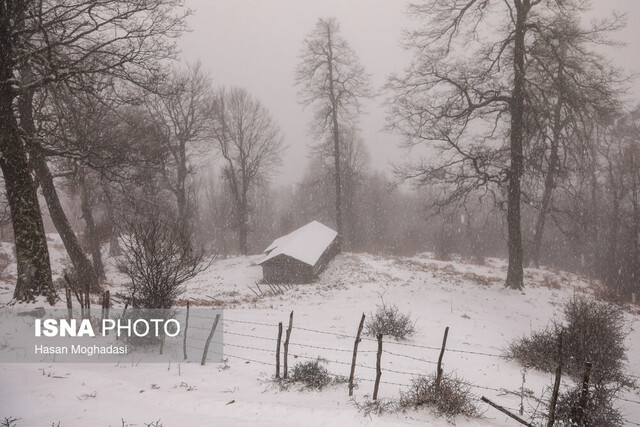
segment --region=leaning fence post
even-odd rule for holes
[[[558,338],[557,362],[558,362],[556,370],[554,386],[550,404],[550,406],[547,427],[553,427],[555,420],[555,412],[559,389],[561,381],[562,369],[562,350],[563,342],[562,331],[561,331]]]
[[[292,331],[293,315],[293,311],[291,311],[290,315],[288,329],[287,327],[284,345],[284,358],[283,375],[284,379],[288,379],[288,347],[290,339],[291,329]]]
[[[446,345],[449,329],[448,325],[445,329],[442,345],[439,357],[437,366],[436,381],[435,387],[436,391],[439,390],[440,385],[442,377],[443,371],[441,367],[442,362],[446,346]]]
[[[211,330],[206,341],[202,357],[201,364],[201,365],[205,366],[206,358],[207,356],[210,343],[214,335],[218,322],[220,318],[220,314],[216,314]]]
[[[356,363],[357,351],[360,340],[361,341],[360,337],[363,329],[365,319],[365,315],[363,312],[359,326],[357,332],[356,338],[354,344],[354,350],[353,352],[351,368],[349,380],[349,396],[353,396],[353,386],[354,378]]]
[[[484,396],[481,396],[481,401],[486,403],[515,420],[521,424],[522,424],[528,427],[534,427],[533,424],[532,424],[528,422],[516,415],[512,413],[508,410],[502,406],[499,405],[493,402]]]
[[[377,400],[378,393],[380,380],[382,372],[381,367],[382,343],[383,334],[378,334],[377,337],[378,345],[376,365],[376,378],[374,388],[373,396],[373,400]]]
[[[586,407],[588,395],[588,391],[591,372],[592,366],[592,362],[585,362],[585,372],[583,377],[582,388],[581,394],[578,407],[576,411],[576,420],[577,425],[582,425],[582,421],[584,417],[584,408]]]
[[[187,334],[189,322],[189,317],[190,303],[191,302],[187,301],[186,306],[186,316],[184,333],[183,338],[183,352],[184,360],[187,360]]]
[[[280,351],[283,327],[282,322],[279,322],[278,327],[277,347],[276,352],[276,372],[275,376],[277,380],[280,378]]]

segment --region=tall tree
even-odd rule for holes
[[[312,135],[318,140],[330,133],[333,143],[334,177],[335,187],[335,218],[338,234],[344,237],[343,215],[342,162],[340,130],[342,125],[353,125],[360,112],[361,100],[370,96],[369,76],[365,72],[356,55],[347,42],[340,34],[340,26],[335,18],[319,19],[314,30],[308,35],[304,42],[299,64],[296,70],[296,83],[300,88],[299,94],[301,103],[306,106],[313,106],[314,116],[311,125]]]
[[[228,90],[223,88],[216,95],[212,118],[212,136],[223,161],[223,175],[233,197],[234,203],[233,213],[237,227],[240,252],[244,255],[248,253],[249,215],[252,207],[249,198],[250,192],[261,179],[267,178],[273,171],[274,167],[280,163],[283,149],[283,140],[280,130],[271,117],[267,109],[258,101],[252,98],[244,89],[234,88]]]
[[[37,130],[34,118],[34,90],[27,89],[19,98],[20,123],[27,139],[26,147],[29,155],[30,165],[34,172],[37,182],[40,186],[52,221],[62,241],[66,251],[80,280],[88,285],[94,290],[97,285],[99,276],[83,251],[72,227],[68,220],[61,203],[54,181],[54,175],[51,171],[46,158],[53,151],[50,144],[45,145],[42,141],[56,141],[56,146],[60,146],[60,140],[51,129],[43,125],[42,120],[37,120],[42,129]],[[44,113],[40,111],[46,107],[36,108],[35,115],[55,115],[55,107]],[[64,114],[70,112],[65,109]],[[92,122],[83,122],[84,125]]]
[[[577,159],[574,154],[588,151],[589,138],[583,138],[581,134],[593,122],[601,121],[611,111],[617,108],[620,83],[623,79],[618,70],[609,66],[607,59],[594,51],[593,46],[608,43],[607,34],[619,28],[621,23],[613,21],[606,26],[595,25],[590,27],[581,26],[576,17],[560,16],[538,26],[529,53],[528,69],[530,82],[527,100],[527,167],[531,169],[534,180],[541,174],[542,190],[531,250],[531,259],[535,267],[539,266],[540,253],[547,216],[552,208],[554,192],[560,181],[566,178],[570,169],[576,165],[570,159]]]
[[[162,82],[148,102],[149,107],[164,133],[162,144],[167,153],[167,158],[164,164],[164,175],[169,188],[176,198],[179,221],[185,237],[190,235],[190,225],[191,214],[188,197],[189,193],[188,178],[194,171],[195,166],[191,160],[199,145],[207,136],[212,107],[212,93],[209,77],[201,71],[200,64],[195,64],[184,70],[176,70],[167,82]]]
[[[522,178],[525,171],[525,107],[531,84],[528,74],[528,59],[534,34],[556,16],[569,17],[584,10],[584,2],[577,0],[542,1],[536,0],[426,0],[409,7],[409,13],[426,23],[423,28],[408,32],[407,47],[415,52],[414,60],[404,75],[391,77],[389,86],[393,94],[390,99],[391,125],[405,136],[408,146],[414,147],[426,144],[439,155],[411,164],[400,171],[403,177],[421,182],[447,183],[444,201],[459,201],[475,191],[492,187],[505,194],[506,201],[509,262],[505,286],[516,289],[523,288],[523,250],[521,216]]]
[[[19,127],[14,101],[20,96],[31,97],[30,92],[56,82],[73,83],[73,77],[80,75],[92,76],[110,74],[129,79],[139,78],[157,64],[157,60],[172,55],[174,50],[171,38],[178,35],[184,28],[183,14],[175,14],[175,8],[181,5],[180,0],[143,0],[135,2],[108,0],[97,3],[91,0],[1,0],[0,5],[0,149],[3,154],[0,164],[4,177],[14,230],[18,270],[18,278],[14,295],[18,300],[30,300],[39,295],[46,295],[53,299],[55,292],[52,285],[50,265],[43,224],[34,184],[30,174],[25,145],[25,136]]]

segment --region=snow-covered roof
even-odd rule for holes
[[[314,266],[325,251],[336,238],[337,232],[317,221],[313,221],[286,235],[276,239],[272,243],[265,251],[266,257],[257,264],[261,264],[280,255],[284,255],[289,256],[307,264]]]

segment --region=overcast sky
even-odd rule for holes
[[[187,5],[196,11],[188,20],[192,31],[184,36],[180,43],[183,59],[190,62],[200,60],[205,70],[209,72],[215,85],[241,86],[245,88],[268,108],[281,128],[288,146],[280,173],[274,180],[278,183],[296,183],[306,171],[308,146],[313,142],[307,134],[310,111],[304,111],[297,102],[296,89],[293,84],[294,72],[304,37],[311,31],[319,17],[335,16],[341,24],[343,36],[349,41],[365,68],[372,76],[372,85],[379,90],[390,73],[401,71],[411,57],[401,46],[401,31],[411,23],[403,11],[409,1],[401,0],[187,0]],[[593,16],[605,16],[614,11],[628,13],[628,24],[625,30],[619,33],[617,39],[626,43],[625,47],[611,49],[609,54],[615,64],[640,73],[640,0],[593,0]],[[390,162],[399,162],[405,154],[398,149],[398,138],[384,131],[385,111],[380,105],[382,99],[377,98],[367,103],[359,126],[371,156],[372,168],[388,170]],[[640,101],[640,85],[637,80],[632,87],[632,96]]]

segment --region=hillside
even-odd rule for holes
[[[501,283],[507,268],[502,260],[488,259],[484,267],[459,261],[436,261],[428,253],[408,258],[347,253],[338,256],[314,285],[298,285],[277,295],[256,295],[255,283],[262,276],[255,257],[222,259],[188,284],[185,296],[196,305],[225,307],[225,350],[227,361],[221,365],[178,365],[40,364],[0,365],[3,387],[0,391],[0,416],[20,418],[16,426],[47,425],[60,421],[60,426],[101,425],[121,426],[123,422],[140,426],[159,419],[164,426],[209,425],[214,416],[218,425],[450,425],[445,419],[435,417],[426,410],[366,417],[357,412],[343,385],[319,391],[281,390],[268,380],[274,373],[273,341],[279,322],[287,322],[290,310],[295,312],[290,366],[302,359],[323,356],[331,373],[348,375],[354,335],[363,312],[368,315],[379,303],[394,304],[416,320],[417,335],[405,345],[385,340],[382,362],[383,371],[380,397],[395,397],[409,384],[413,374],[434,372],[444,327],[450,327],[443,368],[474,384],[472,390],[510,408],[519,408],[520,397],[503,391],[519,391],[522,385],[522,366],[499,356],[510,340],[546,326],[560,311],[561,303],[576,294],[592,294],[597,285],[573,274],[543,269],[526,269],[526,288],[523,292],[506,289]],[[375,366],[375,341],[365,339],[360,345],[357,376],[361,379],[353,397],[360,402],[372,393],[375,371],[365,368]],[[517,425],[501,413],[484,405],[486,411],[482,420],[456,419],[456,425],[507,426]],[[552,375],[528,370],[524,387],[539,397],[552,382]],[[640,376],[640,332],[634,329],[628,339],[629,372]],[[16,268],[10,266],[0,287],[0,304],[8,303],[12,292],[11,277]],[[50,237],[52,255],[57,275],[65,262],[57,236]],[[640,405],[621,401],[624,414],[629,420],[640,422]],[[108,262],[112,294],[117,295],[124,280],[115,271],[112,260]],[[534,399],[525,400],[525,411],[537,404]],[[635,322],[638,314],[626,313],[630,322]],[[637,394],[629,393],[627,399],[640,400]]]

